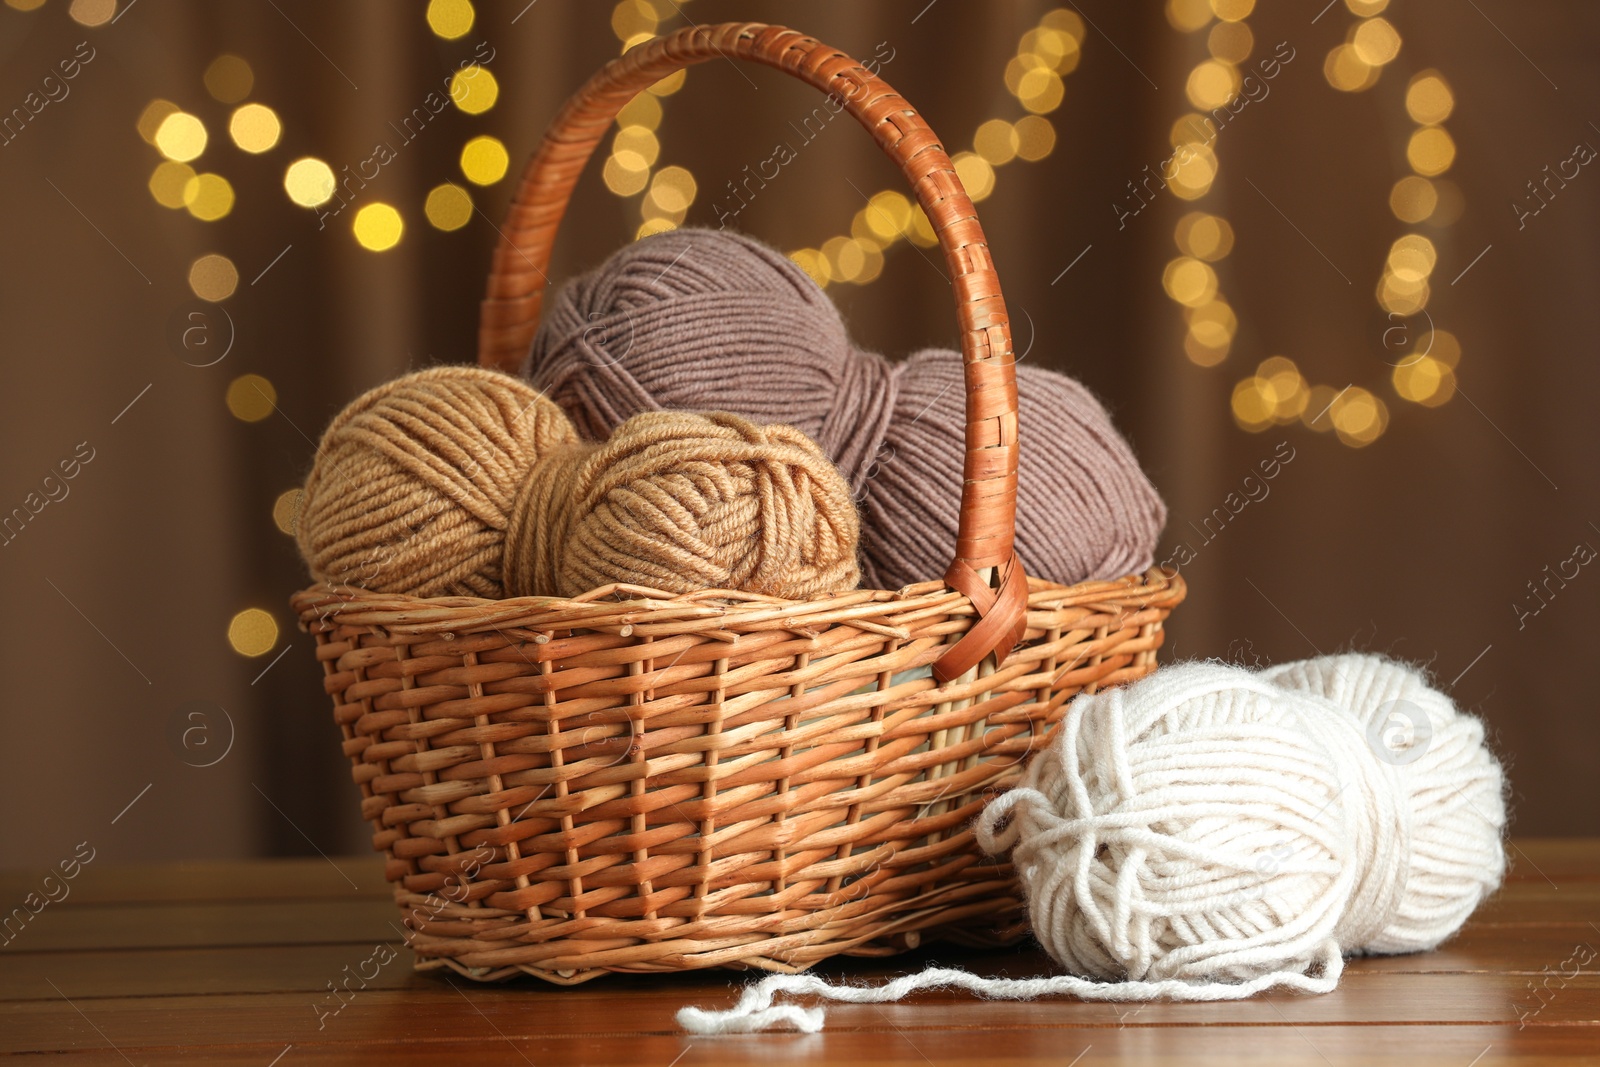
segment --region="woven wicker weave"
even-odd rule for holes
[[[852,59],[792,30],[744,23],[681,30],[614,59],[566,104],[524,174],[495,258],[483,315],[480,362],[514,367],[531,341],[555,231],[579,173],[622,105],[650,84],[686,65],[721,57],[764,62],[838,96],[905,172],[939,237],[955,290],[969,394],[966,469],[956,558],[945,578],[897,591],[862,590],[808,603],[712,590],[680,597],[637,587],[605,587],[575,599],[422,599],[318,585],[293,597],[303,626],[315,635],[336,718],[421,969],[445,967],[485,981],[525,972],[566,984],[614,971],[659,972],[718,966],[797,971],[835,954],[885,955],[917,944],[923,933],[971,944],[1005,944],[1023,936],[1022,906],[1009,868],[977,850],[968,823],[989,797],[1008,786],[1072,694],[1137,678],[1153,669],[1166,615],[1185,595],[1181,578],[1163,573],[1065,587],[1026,578],[1012,551],[1016,460],[1015,393],[1009,323],[976,214],[938,140],[906,101]]]

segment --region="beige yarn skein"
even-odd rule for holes
[[[296,537],[311,573],[320,581],[417,596],[575,595],[612,583],[642,585],[674,593],[722,587],[793,599],[808,599],[857,585],[858,521],[847,483],[812,441],[787,426],[760,426],[733,415],[650,412],[628,420],[603,444],[580,444],[568,419],[544,396],[510,375],[468,367],[441,367],[401,377],[362,396],[335,418],[323,438],[303,495]]]

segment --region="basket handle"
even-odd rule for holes
[[[523,173],[494,255],[480,321],[479,363],[512,371],[523,361],[536,330],[553,241],[578,177],[620,110],[640,91],[682,68],[716,58],[748,59],[779,69],[838,99],[900,167],[932,225],[950,272],[961,330],[966,396],[964,472],[956,556],[944,578],[947,584],[970,599],[981,618],[934,664],[934,675],[943,682],[961,676],[993,652],[1000,661],[1022,637],[1026,623],[1027,579],[1013,548],[1017,474],[1017,404],[1010,324],[992,260],[973,205],[940,142],[920,115],[886,83],[847,55],[789,28],[752,23],[726,23],[685,28],[646,43],[607,63],[564,104]]]

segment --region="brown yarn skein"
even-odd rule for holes
[[[757,426],[737,416],[655,412],[630,420],[600,445],[580,443],[570,422],[550,400],[511,376],[469,367],[442,367],[406,376],[370,391],[341,412],[325,433],[303,495],[296,539],[317,580],[418,596],[576,595],[612,583],[646,585],[674,594],[715,586],[806,600],[857,584],[857,519],[847,484],[813,442],[787,426]]]
[[[601,438],[630,415],[660,409],[717,409],[785,423],[808,435],[840,466],[862,506],[861,541],[865,582],[875,588],[897,588],[943,575],[956,539],[963,472],[965,391],[959,352],[928,349],[897,363],[851,346],[842,318],[826,294],[789,258],[750,237],[728,231],[682,229],[636,241],[547,297],[524,375],[571,415],[581,434]],[[1078,382],[1041,366],[1016,366],[1020,431],[1016,548],[1029,574],[1066,585],[1148,569],[1166,517],[1166,508],[1102,405]]]

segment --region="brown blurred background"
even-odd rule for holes
[[[1600,833],[1600,725],[1586,681],[1600,581],[1581,560],[1600,542],[1595,396],[1600,179],[1585,166],[1600,144],[1600,9],[1563,2],[1231,0],[788,3],[725,0],[328,2],[208,3],[189,0],[7,0],[0,8],[0,441],[3,475],[0,807],[5,865],[49,865],[85,838],[114,860],[366,851],[369,845],[308,641],[285,604],[306,577],[282,530],[322,425],[355,393],[411,367],[470,358],[484,276],[513,177],[496,178],[495,145],[504,144],[514,176],[562,99],[631,37],[732,18],[790,23],[865,59],[925,113],[972,180],[1016,321],[1019,351],[1084,380],[1109,403],[1172,509],[1162,555],[1183,563],[1192,594],[1174,616],[1165,655],[1270,662],[1341,649],[1377,650],[1426,663],[1462,704],[1485,716],[1510,767],[1519,834]],[[605,177],[596,158],[561,232],[556,267],[566,277],[651,227],[682,221],[714,225],[729,182],[765,158],[820,101],[775,71],[710,62],[635,117]],[[738,226],[844,276],[829,285],[861,343],[894,354],[955,340],[955,322],[937,254],[858,219],[866,196],[900,188],[896,172],[847,118],[826,128],[739,216]],[[306,157],[375,176],[326,224],[285,192],[289,164]],[[1180,119],[1216,107],[1220,131],[1159,188]],[[490,71],[420,127],[401,122],[474,60]],[[1293,455],[1270,482],[1246,481],[1272,456]]]

